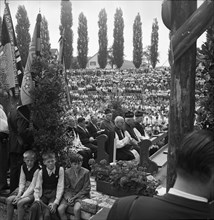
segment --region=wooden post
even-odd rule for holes
[[[193,130],[194,115],[195,103],[195,79],[196,57],[196,42],[187,49],[179,59],[173,58],[174,61],[171,70],[171,88],[170,103],[169,126],[169,149],[168,154],[167,177],[167,191],[173,186],[175,178],[175,150],[179,148],[182,139],[185,134]],[[196,10],[197,6],[197,1],[193,0],[189,1],[182,0],[180,1],[172,1],[171,16],[172,14],[171,27],[172,37],[176,32],[176,31],[192,14]],[[173,47],[172,49],[172,54],[173,56]]]

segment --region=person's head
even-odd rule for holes
[[[85,118],[81,117],[80,116],[77,120],[78,124],[79,125],[84,128],[86,127],[86,122]]]
[[[98,118],[93,114],[91,114],[90,117],[91,122],[95,124],[98,122]]]
[[[143,112],[141,111],[136,111],[135,114],[135,121],[139,123],[141,123],[143,120]]]
[[[189,134],[185,136],[180,147],[176,151],[176,166],[177,178],[182,178],[188,182],[192,182],[197,183],[205,187],[201,187],[207,192],[199,192],[205,194],[210,199],[214,199],[214,188],[213,190],[214,182],[214,135],[211,131],[203,130],[197,130],[199,131],[194,131]]]
[[[129,111],[125,113],[125,121],[128,125],[133,126],[134,124],[134,113],[130,111]]]
[[[72,168],[78,171],[81,167],[82,166],[83,158],[80,154],[76,153],[71,153],[73,152],[69,153],[69,161],[71,168]]]
[[[49,170],[53,170],[55,167],[56,160],[56,156],[54,152],[50,151],[46,151],[48,152],[44,152],[42,155],[43,163]]]
[[[119,129],[123,129],[124,128],[124,124],[125,122],[123,117],[119,116],[117,116],[114,121],[115,122],[115,126],[119,128]]]
[[[25,163],[28,168],[32,168],[33,167],[36,160],[36,153],[34,151],[30,150],[26,151],[25,151],[23,155],[23,159]]]
[[[68,125],[73,128],[74,126],[75,128],[76,124],[74,117],[70,116],[68,116],[67,121],[68,121]]]
[[[105,116],[108,121],[111,121],[112,119],[112,113],[111,108],[110,110],[109,108],[105,110]]]

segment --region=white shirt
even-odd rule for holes
[[[203,197],[197,196],[193,194],[187,193],[183,191],[173,188],[170,188],[168,192],[170,194],[182,197],[193,200],[202,202],[206,202],[207,204],[208,200],[208,199]]]
[[[24,191],[25,187],[27,182],[26,183],[26,178],[25,174],[23,170],[23,166],[21,166],[21,171],[19,181],[19,188],[18,195],[21,195],[21,199],[22,198],[26,197],[33,193],[36,183],[38,175],[39,169],[36,170],[33,175],[33,178],[30,184],[26,190],[27,191]],[[28,170],[30,170],[29,168]]]
[[[117,149],[122,148],[129,143],[129,138],[127,137],[125,137],[121,140],[120,141],[118,135],[115,131],[115,142],[114,142],[116,146],[116,148],[119,148]]]
[[[56,197],[54,201],[54,203],[58,205],[61,199],[62,195],[64,191],[64,168],[62,167],[60,167],[59,172],[59,177],[56,192]],[[34,190],[34,195],[35,201],[39,201],[41,196],[42,196],[42,185],[43,181],[42,176],[42,170],[40,170],[38,174],[38,176],[36,186]],[[56,167],[53,171],[51,171],[47,169],[48,174],[55,173],[55,172]]]

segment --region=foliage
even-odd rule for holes
[[[2,23],[3,21],[1,15],[0,17],[0,41],[1,43],[1,39],[2,27]]]
[[[135,68],[139,68],[141,66],[142,60],[143,47],[142,42],[142,24],[140,15],[139,12],[134,21],[133,28],[133,58],[133,62],[135,66]]]
[[[151,42],[151,49],[150,47],[151,51],[150,53],[151,59],[151,64],[153,68],[155,68],[157,63],[158,61],[159,63],[158,56],[159,56],[158,51],[158,46],[159,36],[158,32],[159,28],[157,18],[155,18],[153,23],[152,25]]]
[[[15,30],[16,28],[17,38],[17,46],[18,46],[22,62],[22,65],[25,67],[28,55],[29,47],[29,46],[31,39],[29,31],[30,25],[26,9],[25,9],[24,5],[22,6],[18,6],[18,9],[16,14],[17,24]]]
[[[151,174],[145,172],[145,168],[137,165],[138,164],[128,161],[118,161],[117,164],[112,165],[108,164],[107,164],[106,160],[102,160],[98,165],[92,158],[89,162],[91,165],[92,170],[91,171],[97,181],[98,180],[108,182],[115,188],[122,191],[131,192],[135,193],[139,195],[150,196],[156,195],[157,193],[156,188],[160,185],[160,181],[156,180]]]
[[[213,99],[214,95],[214,28],[212,24],[208,29],[207,32],[206,41],[202,46],[201,50],[199,50],[199,54],[200,60],[204,68],[202,72],[205,81],[203,89],[203,94],[204,98],[201,98],[200,103],[201,108],[199,111],[199,121],[203,128],[209,129],[213,131],[214,131],[214,103]]]
[[[150,56],[151,50],[151,46],[146,46],[146,47],[143,52],[142,55],[143,57],[147,62],[149,68],[151,61],[151,54]]]
[[[64,31],[64,40],[65,38],[63,52],[64,59],[65,69],[70,69],[72,63],[73,51],[72,42],[73,44],[73,33],[72,28],[71,30],[73,24],[72,13],[72,5],[70,1],[69,0],[67,1],[62,0],[61,3],[61,24],[59,28],[60,30],[60,34],[62,35]]]
[[[32,106],[33,115],[36,117],[36,122],[37,128],[33,130],[34,136],[34,146],[40,154],[44,151],[49,150],[49,149],[53,151],[61,158],[60,161],[62,161],[63,151],[68,144],[67,140],[64,135],[66,127],[64,123],[63,118],[65,114],[65,110],[64,106],[66,105],[65,92],[65,84],[62,70],[62,66],[55,63],[49,65],[44,59],[38,58],[33,61],[31,70],[32,76],[35,81],[35,87],[34,94],[35,100]]]
[[[79,18],[78,36],[78,40],[77,44],[78,54],[77,59],[78,57],[78,61],[80,68],[85,68],[87,64],[88,46],[88,35],[87,24],[87,20],[83,13],[80,13]]]
[[[99,30],[98,34],[99,38],[99,44],[98,61],[99,65],[102,69],[106,67],[107,63],[107,58],[108,54],[107,47],[108,43],[107,34],[107,15],[105,9],[102,9],[99,14],[99,20],[98,22]]]
[[[119,68],[123,65],[124,59],[124,38],[123,34],[124,30],[124,25],[123,14],[122,10],[117,8],[114,17],[114,29],[113,33],[114,39],[113,46],[113,50],[114,64]]]
[[[50,60],[51,56],[50,47],[51,49],[50,40],[48,27],[48,23],[45,17],[45,16],[42,17],[41,28],[41,51],[42,57],[43,57],[48,61]]]

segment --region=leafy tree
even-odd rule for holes
[[[41,28],[41,46],[42,44],[41,52],[43,57],[47,60],[49,60],[51,58],[51,54],[50,49],[51,48],[50,44],[50,40],[48,27],[48,23],[45,17],[45,16],[42,17]]]
[[[98,57],[98,61],[100,68],[105,68],[107,64],[108,51],[107,48],[108,43],[107,34],[107,15],[105,9],[102,9],[99,14],[99,20],[98,22],[99,30],[98,34],[99,38],[99,48]]]
[[[49,150],[54,151],[59,158],[59,162],[63,164],[64,154],[63,156],[64,149],[68,144],[65,133],[66,127],[64,122],[62,119],[65,115],[66,111],[65,106],[66,106],[66,102],[65,81],[63,76],[62,65],[55,63],[50,64],[44,59],[35,59],[33,62],[31,71],[35,77],[36,82],[36,86],[34,90],[34,95],[35,99],[31,106],[32,113],[36,119],[36,123],[37,127],[33,129],[34,138],[34,142],[33,146],[38,152],[40,156],[42,152]]]
[[[62,0],[61,3],[61,24],[59,28],[60,29],[60,33],[61,35],[64,34],[64,43],[63,54],[64,58],[65,70],[70,69],[72,63],[73,49],[72,45],[73,43],[73,34],[72,29],[71,29],[73,24],[72,13],[72,5],[70,1],[68,0]]]
[[[22,6],[18,6],[18,9],[16,14],[17,24],[15,28],[17,35],[17,43],[19,50],[22,62],[22,66],[23,64],[24,68],[27,60],[29,48],[29,46],[31,39],[29,31],[30,25],[28,17],[27,12],[24,5]]]
[[[78,35],[77,50],[78,48],[78,55],[77,57],[80,68],[85,68],[87,64],[88,46],[88,35],[87,24],[87,20],[83,13],[81,12],[79,16],[79,20]]]
[[[203,127],[203,128],[207,128],[213,131],[214,131],[214,103],[213,99],[214,95],[214,25],[212,25],[207,29],[206,42],[202,45],[201,50],[198,51],[201,58],[201,61],[204,67],[202,73],[205,80],[203,91],[203,95],[205,97],[200,99],[201,103],[200,116],[200,122]]]
[[[158,33],[159,28],[157,18],[155,18],[153,23],[152,26],[151,43],[151,54],[150,52],[151,58],[151,64],[153,68],[155,68],[157,63],[158,61],[159,63],[158,56],[159,56],[158,49],[159,34]]]
[[[1,43],[1,38],[2,26],[2,17],[0,15],[0,41]]]
[[[143,52],[142,55],[143,57],[147,62],[149,68],[151,61],[150,51],[151,53],[151,46],[146,46],[146,47]]]
[[[108,59],[107,57],[109,64],[110,64],[112,69],[113,69],[114,62],[113,51],[113,47],[110,47],[108,51]]]
[[[141,66],[142,60],[143,51],[142,38],[142,24],[140,15],[139,12],[134,21],[133,28],[133,62],[135,66],[135,68],[139,68]]]
[[[114,64],[119,68],[121,67],[124,61],[124,38],[123,34],[124,30],[124,25],[123,14],[122,10],[117,8],[114,17],[114,29],[113,33],[114,39],[113,46],[113,50]]]

